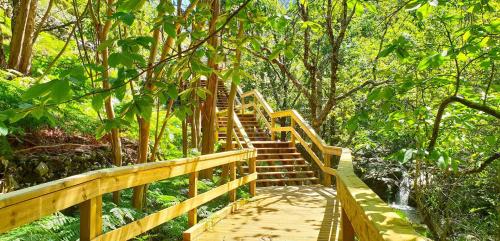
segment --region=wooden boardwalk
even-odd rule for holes
[[[312,186],[286,186],[263,187],[257,189],[257,195],[247,204],[241,209],[225,218],[198,237],[196,240],[202,241],[281,241],[338,240],[339,233],[340,206],[336,198],[336,193],[334,189],[316,185]]]

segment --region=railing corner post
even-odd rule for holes
[[[197,186],[198,178],[198,172],[191,172],[189,176],[189,193],[188,191],[189,198],[193,198],[197,196],[197,192],[198,190]],[[190,227],[195,225],[197,222],[197,209],[196,207],[194,208],[188,212],[188,224]]]
[[[85,201],[80,204],[80,241],[90,241],[102,234],[102,196],[100,195]]]
[[[290,139],[291,145],[291,147],[294,147],[295,145],[295,136],[293,132],[294,131],[291,131]],[[295,119],[294,121],[293,116],[291,116],[291,122],[290,126],[291,130],[293,130],[295,125]]]

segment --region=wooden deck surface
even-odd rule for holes
[[[317,185],[311,186],[265,187],[257,188],[257,195],[250,202],[241,209],[230,215],[212,227],[195,240],[201,241],[282,241],[329,240],[333,241],[338,240],[339,233],[340,206],[336,199],[336,194],[334,189]]]

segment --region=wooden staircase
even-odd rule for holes
[[[306,185],[319,183],[318,175],[309,163],[305,161],[302,155],[291,142],[273,141],[268,130],[262,128],[255,113],[246,113],[244,114],[238,113],[237,116],[253,146],[257,151],[257,160],[256,167],[258,174],[257,186],[292,185]],[[227,92],[223,83],[219,82],[217,106],[219,110],[227,108]],[[219,129],[218,136],[219,140],[225,141],[227,137],[226,129],[227,125],[227,115],[218,116],[218,125]],[[236,132],[240,142],[244,143],[243,136]],[[248,173],[248,166],[243,167],[244,173]]]

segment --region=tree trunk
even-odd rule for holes
[[[17,70],[19,69],[19,65],[21,58],[23,45],[25,37],[26,29],[28,22],[29,12],[31,5],[32,1],[37,1],[35,0],[20,0],[17,5],[15,2],[13,14],[14,20],[12,24],[12,37],[10,41],[10,52],[9,61],[7,65],[8,68]]]
[[[210,93],[207,98],[205,102],[205,106],[202,115],[202,154],[209,154],[214,152],[215,137],[214,135],[215,131],[216,109],[217,89],[218,77],[215,73],[211,73],[210,77],[208,78],[207,89]],[[215,33],[216,28],[216,24],[219,13],[219,0],[213,0],[211,7],[212,12],[212,16],[209,27],[209,34]],[[200,173],[200,178],[211,179],[213,175],[213,169],[206,169]],[[217,70],[216,56],[211,56],[208,61],[208,66],[214,70]],[[209,43],[213,48],[213,49],[217,49],[218,43],[218,39],[216,35],[215,35],[210,38]]]
[[[111,136],[110,141],[113,157],[113,161],[116,166],[122,166],[122,160],[120,132],[116,127],[111,130]],[[109,54],[109,50],[107,47],[101,51],[101,55],[102,65],[104,70],[102,75],[103,79],[103,83],[102,85],[104,90],[110,89],[109,74],[109,65],[108,60]],[[115,116],[113,105],[111,100],[111,96],[108,96],[104,102],[107,119],[114,120]],[[109,18],[105,23],[104,27],[102,28],[102,32],[98,31],[96,32],[101,35],[99,37],[101,43],[106,41],[109,29],[111,26],[111,21]],[[113,0],[108,0],[107,4],[108,6],[106,15],[109,17],[113,14],[111,7],[113,4]],[[120,202],[120,191],[113,192],[113,200],[116,204]],[[99,58],[98,54],[96,58]]]
[[[22,53],[20,59],[18,70],[25,74],[29,74],[31,70],[31,64],[33,47],[34,41],[35,21],[36,14],[37,0],[31,0],[29,14],[28,12],[28,17],[26,21],[26,25],[23,42],[22,47]]]

